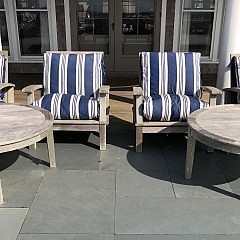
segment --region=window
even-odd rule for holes
[[[55,0],[0,0],[0,19],[5,15],[5,20],[4,24],[1,24],[0,29],[3,28],[9,34],[2,34],[3,41],[7,42],[6,36],[9,36],[9,47],[11,51],[10,60],[13,61],[36,61],[34,62],[42,61],[42,54],[48,50],[57,50],[57,36],[56,23],[55,4]],[[5,7],[5,13],[2,9],[3,4]]]
[[[5,11],[4,4],[3,0],[0,0],[0,28],[1,42],[3,50],[5,50],[9,51],[9,48],[8,33],[6,19],[6,15]]]
[[[16,0],[16,8],[19,39],[21,55],[29,56],[34,55],[34,56],[41,55],[48,50],[50,50],[49,32],[48,19],[47,0]]]
[[[153,49],[154,22],[154,14],[155,16],[154,7],[154,0],[145,1],[143,0],[123,0],[122,3],[122,22],[123,44],[123,50],[122,55],[137,55],[139,51],[152,51]]]
[[[223,0],[182,0],[180,8],[181,7],[180,22],[178,38],[181,41],[176,41],[179,43],[177,49],[180,51],[201,52],[203,59],[216,60],[218,57],[218,52],[221,20],[222,16]],[[175,24],[176,26],[176,19]]]

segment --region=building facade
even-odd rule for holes
[[[9,71],[17,73],[42,73],[43,53],[48,50],[95,50],[104,51],[107,76],[133,76],[138,74],[138,52],[143,51],[196,51],[202,53],[202,74],[217,74],[219,62],[219,52],[226,0],[0,0],[0,23],[1,38],[3,49],[9,51]]]

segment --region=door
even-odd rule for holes
[[[104,59],[106,65],[107,73],[112,72],[138,72],[138,52],[143,51],[151,51],[159,49],[159,33],[160,25],[157,20],[157,16],[156,12],[160,13],[159,1],[155,0],[74,0],[70,0],[70,14],[71,36],[71,50],[88,51],[104,51],[105,58]]]

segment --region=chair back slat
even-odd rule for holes
[[[103,52],[46,52],[44,55],[44,77],[43,81],[44,85],[44,94],[52,94],[56,93],[65,94],[73,94],[85,96],[94,96],[96,99],[98,96],[98,91],[101,86],[105,83],[105,71],[103,59]]]
[[[140,55],[141,83],[143,90],[145,98],[146,97],[157,95],[174,94],[178,94],[192,96],[201,97],[201,87],[200,64],[201,53],[167,52],[141,52]]]

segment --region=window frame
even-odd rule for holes
[[[174,28],[173,47],[173,51],[180,51],[181,41],[181,34],[183,26],[183,16],[184,12],[214,12],[213,26],[212,31],[212,36],[210,50],[210,55],[208,56],[203,56],[201,57],[201,61],[207,63],[218,63],[219,61],[219,47],[221,31],[221,25],[223,18],[223,13],[225,2],[225,0],[215,0],[215,5],[214,10],[198,9],[191,10],[187,9],[184,9],[184,0],[179,0],[181,1],[176,1],[175,12]]]
[[[39,12],[43,11],[47,12],[48,16],[49,37],[50,45],[50,49],[48,50],[58,50],[57,33],[56,17],[55,0],[47,0],[47,9],[41,10],[43,9],[18,9],[17,11],[16,5],[16,1],[14,0],[4,0],[4,6],[8,31],[9,43],[10,54],[9,58],[9,62],[17,62],[22,63],[20,62],[29,63],[42,63],[43,59],[43,56],[25,56],[21,55],[21,52],[19,38],[19,34],[17,20],[17,12],[22,11],[35,11]]]

